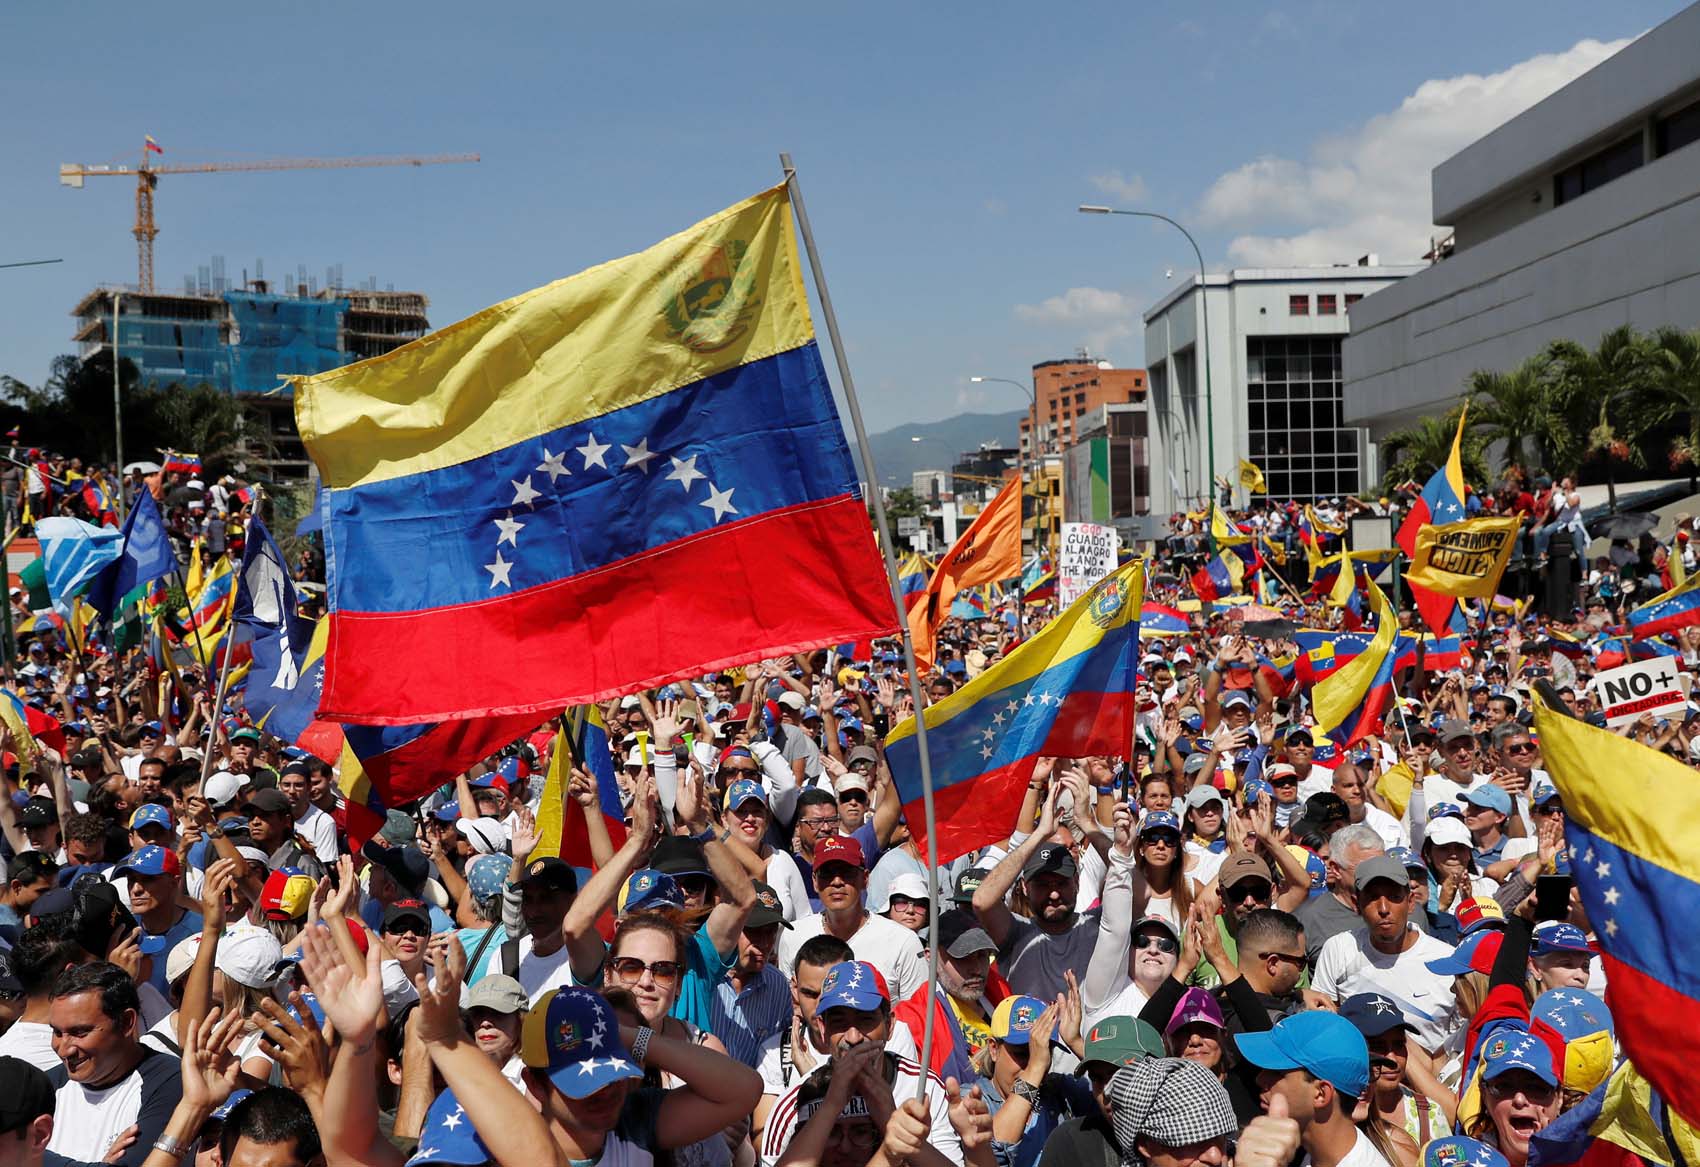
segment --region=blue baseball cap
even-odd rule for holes
[[[1249,708],[1254,707],[1254,702],[1251,696],[1245,690],[1235,689],[1224,693],[1220,699],[1221,706],[1224,710],[1237,706]]]
[[[519,777],[519,759],[514,756],[509,756],[502,759],[497,766],[497,773],[507,780],[510,785],[518,781]]]
[[[1482,1082],[1488,1082],[1508,1072],[1522,1070],[1531,1073],[1549,1086],[1558,1086],[1559,1080],[1553,1065],[1552,1054],[1546,1043],[1525,1030],[1513,1029],[1497,1033],[1484,1045],[1481,1078]]]
[[[142,723],[142,729],[155,736],[160,735],[163,731],[161,722],[157,720],[150,720]]]
[[[1143,835],[1153,831],[1167,830],[1179,834],[1181,830],[1179,819],[1174,812],[1167,810],[1153,810],[1148,812],[1138,828],[1138,835]]]
[[[1267,796],[1273,799],[1274,795],[1273,787],[1267,782],[1260,778],[1246,780],[1241,791],[1241,804],[1245,806],[1254,806],[1260,797]]]
[[[552,990],[544,994],[526,1014],[521,1037],[521,1058],[527,1067],[545,1072],[553,1086],[568,1098],[583,1099],[618,1081],[642,1078],[642,1070],[632,1061],[620,1038],[618,1020],[610,1004],[597,993],[575,987]]]
[[[1531,1021],[1543,1023],[1557,1033],[1567,1042],[1601,1032],[1614,1033],[1614,1025],[1610,1009],[1596,996],[1587,990],[1571,989],[1554,989],[1541,993],[1530,1006]]]
[[[1431,822],[1441,817],[1463,818],[1463,809],[1455,802],[1448,800],[1442,800],[1429,807],[1427,814],[1427,820]]]
[[[465,874],[468,890],[474,899],[484,899],[501,894],[511,867],[511,859],[505,855],[489,854],[476,856],[466,864]]]
[[[1353,1024],[1365,1037],[1378,1036],[1396,1028],[1410,1028],[1399,1005],[1390,998],[1377,992],[1355,994],[1343,1000],[1339,1007],[1340,1014]]]
[[[1540,806],[1560,797],[1558,790],[1552,783],[1545,781],[1538,781],[1533,787],[1531,799],[1533,805]]]
[[[1236,1034],[1234,1039],[1241,1056],[1259,1068],[1277,1071],[1304,1069],[1315,1077],[1328,1082],[1344,1095],[1356,1099],[1366,1090],[1369,1079],[1369,1054],[1364,1036],[1354,1024],[1338,1014],[1318,1010],[1294,1014],[1284,1018],[1268,1031]]]
[[[1405,847],[1393,847],[1386,850],[1386,855],[1400,863],[1409,871],[1419,870],[1427,873],[1426,863],[1410,849]]]
[[[446,803],[432,812],[432,817],[438,821],[446,823],[453,822],[460,818],[461,812],[457,803]]]
[[[1495,1148],[1476,1139],[1463,1136],[1447,1136],[1431,1140],[1423,1152],[1420,1167],[1509,1167],[1509,1160]]]
[[[856,961],[838,963],[828,971],[814,1013],[818,1018],[831,1008],[846,1007],[865,1012],[877,1011],[883,1004],[889,1004],[890,994],[883,976],[869,963]]]
[[[1181,718],[1181,722],[1182,726],[1191,732],[1197,733],[1202,730],[1203,724],[1202,716],[1198,714],[1192,714]]]
[[[758,802],[764,807],[768,807],[768,799],[763,785],[754,779],[740,779],[730,784],[727,789],[724,806],[728,810],[734,810],[752,800]]]
[[[644,869],[633,874],[626,882],[619,910],[623,913],[664,908],[684,908],[684,894],[673,876],[652,869]]]
[[[1046,1007],[1045,1002],[1035,997],[1023,995],[1013,995],[998,1003],[990,1021],[990,1032],[992,1037],[1009,1045],[1028,1045],[1030,1041],[1030,1030]]]
[[[147,877],[179,873],[182,867],[175,852],[162,846],[150,845],[138,848],[112,869],[112,877],[136,875]]]
[[[1491,809],[1504,815],[1509,815],[1512,811],[1511,799],[1507,791],[1501,787],[1490,783],[1483,783],[1463,793],[1463,799],[1475,806]]]
[[[424,1167],[431,1164],[448,1164],[460,1167],[475,1167],[492,1161],[492,1156],[451,1090],[445,1089],[432,1103],[421,1127],[415,1153],[407,1161],[407,1167]]]
[[[216,1108],[208,1117],[208,1121],[224,1121],[234,1108],[253,1093],[250,1089],[242,1088],[233,1091],[223,1104]]]
[[[1544,955],[1563,951],[1593,954],[1593,949],[1581,929],[1569,923],[1561,921],[1547,921],[1536,927],[1533,936],[1532,955]]]
[[[146,803],[141,805],[133,812],[128,824],[129,830],[138,830],[145,826],[157,826],[168,831],[173,829],[173,821],[169,809],[161,804]]]

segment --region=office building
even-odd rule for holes
[[[1146,392],[1146,371],[1138,369],[1118,369],[1106,361],[1097,361],[1081,351],[1075,358],[1044,361],[1032,367],[1035,400],[1032,409],[1038,425],[1037,443],[1032,432],[1034,418],[1024,414],[1019,427],[1019,447],[1024,458],[1036,449],[1041,453],[1058,454],[1074,441],[1082,418],[1103,406],[1141,400]]]
[[[1104,405],[1081,421],[1078,438],[1063,454],[1063,521],[1130,527],[1128,520],[1151,512],[1151,467],[1148,411],[1144,402]]]

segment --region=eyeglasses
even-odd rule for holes
[[[1224,900],[1233,903],[1243,902],[1247,899],[1252,899],[1261,903],[1267,900],[1272,890],[1272,885],[1260,879],[1248,878],[1240,881],[1223,890]]]
[[[398,935],[409,934],[421,937],[430,936],[429,926],[414,920],[407,919],[396,921],[384,927],[385,935]]]
[[[836,827],[841,822],[839,815],[805,818],[800,820],[800,825],[811,827],[817,831],[831,827]]]
[[[1179,947],[1176,941],[1168,936],[1152,935],[1134,937],[1134,946],[1135,950],[1153,949],[1166,954],[1178,953]]]
[[[1536,746],[1532,742],[1510,743],[1504,747],[1507,753],[1532,753],[1536,751]]]
[[[614,974],[626,986],[637,984],[647,969],[657,985],[671,985],[677,982],[681,967],[678,962],[669,960],[645,962],[634,957],[613,957],[609,963]]]

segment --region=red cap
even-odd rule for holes
[[[855,838],[839,835],[816,842],[813,866],[817,870],[828,863],[837,862],[847,863],[858,868],[865,867],[865,858],[859,842]]]

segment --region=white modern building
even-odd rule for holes
[[[1346,424],[1367,426],[1375,438],[1455,403],[1474,370],[1506,371],[1560,337],[1593,346],[1606,331],[1626,323],[1641,329],[1700,325],[1700,123],[1700,5],[1691,6],[1437,167],[1432,173],[1433,221],[1451,226],[1454,235],[1440,262],[1360,303],[1344,351]]]
[[[1240,459],[1249,459],[1263,470],[1270,497],[1310,499],[1357,491],[1378,473],[1361,431],[1343,421],[1341,345],[1361,300],[1422,269],[1421,265],[1381,265],[1373,254],[1350,265],[1280,269],[1238,269],[1209,275],[1202,289],[1197,275],[1181,284],[1143,314],[1151,438],[1151,512],[1165,514],[1199,505],[1209,493],[1205,371],[1200,363],[1201,334],[1208,334],[1210,387],[1214,403],[1215,474],[1233,479]]]

